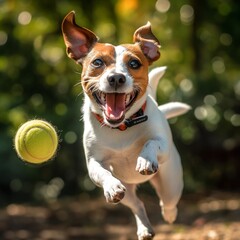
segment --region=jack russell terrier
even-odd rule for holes
[[[84,147],[88,170],[90,178],[97,186],[102,187],[107,202],[112,203],[120,202],[131,209],[136,219],[138,240],[153,239],[154,233],[149,221],[143,204],[136,196],[136,186],[149,180],[159,195],[163,218],[171,224],[177,217],[177,204],[180,198],[183,187],[182,169],[179,155],[173,142],[170,128],[166,119],[183,114],[191,108],[187,105],[182,103],[169,103],[158,107],[156,100],[156,92],[158,81],[165,71],[166,67],[157,68],[148,73],[148,66],[160,57],[159,48],[159,42],[152,32],[150,22],[136,30],[133,36],[134,44],[125,44],[116,46],[106,43],[100,43],[98,37],[91,31],[76,24],[74,12],[70,12],[64,19],[62,23],[62,31],[67,50],[67,55],[82,66],[81,81],[85,99],[83,108],[84,118]]]

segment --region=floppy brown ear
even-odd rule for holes
[[[147,24],[137,29],[134,34],[133,39],[135,43],[139,43],[142,50],[142,51],[147,58],[149,60],[150,64],[158,59],[159,59],[160,55],[159,48],[160,48],[160,44],[158,40],[154,35],[151,30],[151,25],[149,21]]]
[[[81,59],[88,54],[88,53],[94,45],[98,40],[98,37],[91,31],[85,28],[78,26],[75,21],[75,12],[73,11],[69,13],[68,13],[64,19],[62,23],[62,30],[64,41],[67,49],[67,55],[71,58],[81,63]]]

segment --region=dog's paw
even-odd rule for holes
[[[136,172],[137,170],[140,174],[145,175],[150,175],[156,173],[158,169],[158,162],[156,161],[152,161],[146,160],[146,159],[142,157],[138,157],[137,165],[136,168]]]
[[[107,202],[110,203],[117,203],[123,199],[125,195],[126,188],[123,186],[119,180],[112,178],[114,179],[109,179],[109,181],[105,183],[103,187],[104,189],[104,194]]]
[[[155,235],[156,234],[152,231],[154,230],[144,229],[140,232],[138,232],[138,240],[152,240]]]
[[[172,223],[176,220],[177,214],[178,210],[177,212],[177,207],[169,208],[169,209],[162,207],[162,214],[165,221],[171,224]]]

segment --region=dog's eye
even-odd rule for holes
[[[128,64],[130,68],[135,69],[139,69],[141,66],[141,64],[139,60],[135,59],[131,60],[130,60]]]
[[[92,61],[91,65],[96,68],[99,68],[103,66],[104,64],[103,60],[99,59],[94,59],[96,60]]]

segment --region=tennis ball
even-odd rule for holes
[[[21,159],[29,163],[36,164],[40,164],[45,162],[53,158],[56,152],[58,145],[58,137],[56,132],[53,126],[49,123],[45,121],[41,120],[30,120],[22,125],[18,130],[15,136],[15,148],[18,155]]]

